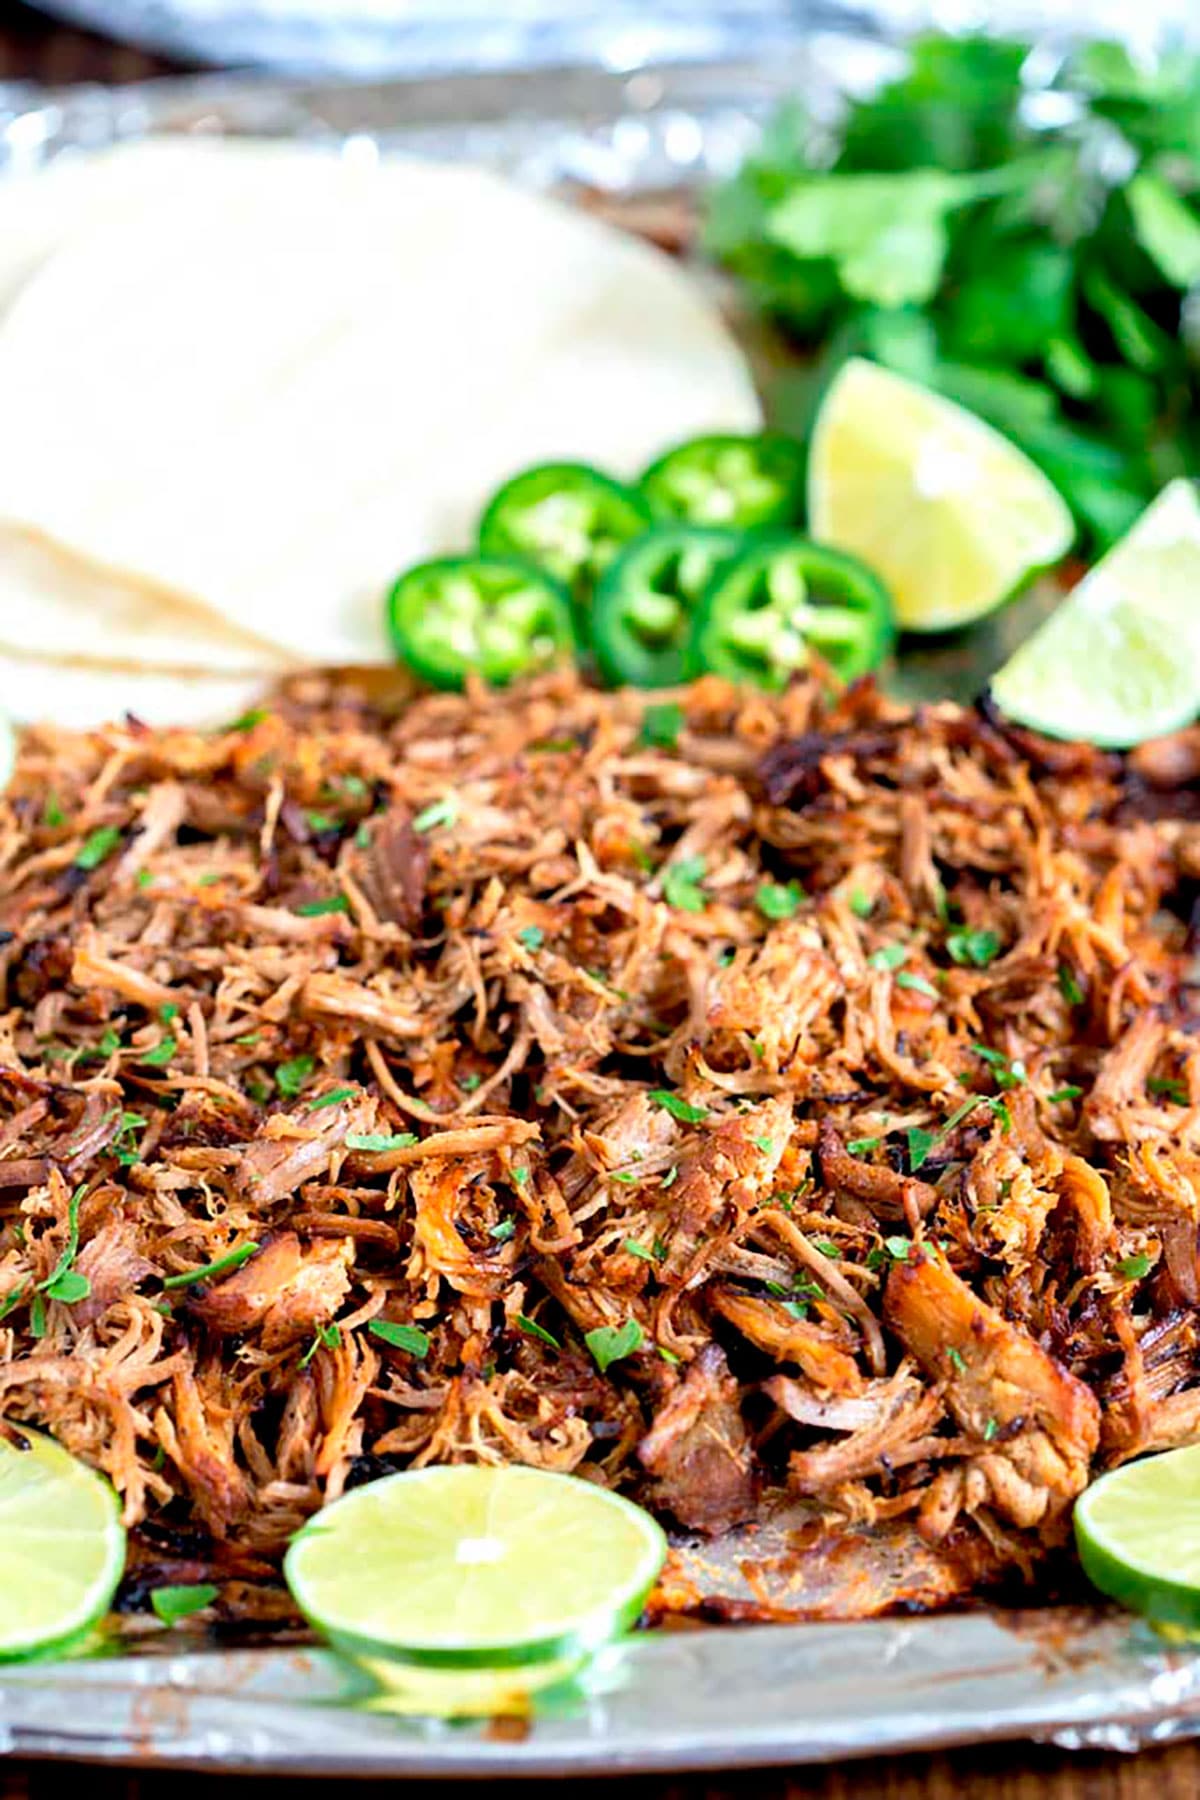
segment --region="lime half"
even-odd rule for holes
[[[666,1556],[666,1538],[652,1518],[630,1502],[580,1479],[525,1468],[454,1465],[397,1474],[353,1491],[320,1514],[295,1538],[285,1558],[285,1575],[297,1604],[314,1625],[350,1654],[373,1653],[440,1668],[501,1667],[583,1656],[636,1621]]]
[[[125,1537],[116,1496],[107,1482],[68,1453],[52,1439],[17,1427],[24,1450],[6,1437],[0,1437],[0,1659],[12,1659],[63,1644],[94,1624],[107,1611],[125,1566]]]
[[[476,1718],[524,1717],[555,1691],[569,1692],[576,1687],[576,1678],[592,1663],[590,1654],[509,1667],[429,1668],[382,1658],[357,1655],[354,1661],[372,1677],[377,1691],[359,1702],[366,1710],[411,1717]]]
[[[1074,1515],[1076,1541],[1085,1574],[1102,1592],[1126,1606],[1157,1621],[1200,1629],[1200,1446],[1192,1446],[1130,1463],[1096,1480],[1077,1503]]]
[[[1200,712],[1200,500],[1191,482],[1180,478],[1168,485],[1116,546],[1086,575],[1040,629],[1022,645],[992,681],[992,696],[1003,712],[1024,725],[1055,737],[1076,738],[1119,749],[1180,728]]]
[[[840,369],[821,406],[811,441],[808,484],[809,528],[814,537],[855,554],[883,576],[894,598],[897,620],[906,631],[935,632],[961,627],[991,612],[1038,571],[1060,560],[1075,537],[1071,513],[1053,485],[1017,447],[970,412],[919,384],[861,358],[852,358]]]

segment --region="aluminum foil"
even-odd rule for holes
[[[639,1635],[602,1657],[585,1691],[541,1708],[523,1731],[405,1719],[368,1709],[354,1675],[327,1651],[294,1648],[236,1649],[153,1633],[121,1654],[0,1668],[0,1754],[336,1776],[535,1774],[710,1768],[835,1759],[1015,1737],[1124,1750],[1200,1733],[1200,1652],[1166,1645],[1129,1618],[1109,1611],[1049,1607],[1023,1614],[986,1609],[938,1617],[714,1628],[693,1625]],[[540,186],[581,184],[633,209],[655,196],[683,194],[736,165],[770,106],[800,88],[820,115],[847,89],[876,81],[893,53],[881,41],[830,30],[755,63],[644,68],[628,75],[594,69],[349,85],[214,78],[52,95],[0,83],[0,171],[34,169],[51,158],[154,132],[252,133],[325,139],[350,154],[426,153],[484,161]],[[753,1545],[734,1539],[704,1553],[714,1593],[764,1600],[762,1571],[745,1581]],[[911,678],[957,686],[978,672],[931,668]]]
[[[570,62],[598,62],[620,69],[651,61],[771,54],[798,31],[849,18],[907,31],[932,23],[955,29],[975,28],[981,21],[980,0],[656,0],[652,7],[637,0],[509,0],[497,8],[479,0],[291,0],[41,0],[47,10],[71,21],[173,56],[228,65],[257,64],[298,73],[362,77],[436,70],[505,69]],[[1134,9],[1124,0],[1089,0],[1088,30],[1151,41],[1160,30],[1188,24],[1188,0],[1144,0]],[[992,0],[985,18],[998,29],[1039,31],[1078,20],[1078,0]]]

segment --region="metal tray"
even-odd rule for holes
[[[608,1653],[587,1693],[534,1715],[522,1733],[399,1718],[366,1709],[337,1658],[319,1649],[198,1647],[183,1635],[151,1635],[121,1654],[0,1668],[0,1755],[101,1760],[139,1765],[349,1776],[548,1774],[697,1769],[833,1759],[1014,1737],[1127,1750],[1200,1732],[1200,1654],[1164,1644],[1127,1617],[1100,1609],[1049,1608],[1017,1614],[987,1609],[936,1618],[668,1630],[640,1635]],[[577,69],[349,86],[217,78],[55,94],[0,84],[0,171],[33,169],[51,157],[153,132],[199,131],[312,137],[486,162],[536,185],[582,184],[632,206],[652,195],[693,189],[738,162],[764,113],[781,95],[801,88],[817,108],[833,106],[844,87],[875,79],[889,52],[877,39],[820,32],[760,63],[644,68],[629,74]],[[737,1589],[739,1545],[717,1551]],[[918,677],[957,685],[947,664]]]

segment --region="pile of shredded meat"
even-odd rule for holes
[[[849,1568],[812,1609],[854,1616],[899,1601],[937,1603],[1035,1568],[1065,1543],[1071,1503],[1098,1468],[1200,1437],[1200,1075],[1191,911],[1200,886],[1200,739],[1190,733],[1124,758],[1033,739],[952,704],[908,714],[864,684],[830,700],[813,681],[771,698],[706,680],[670,698],[595,692],[565,674],[513,693],[398,698],[327,678],[301,680],[222,733],[156,732],[131,721],[95,734],[29,733],[0,823],[0,1430],[36,1423],[112,1478],[135,1536],[129,1595],[162,1579],[224,1582],[228,1605],[270,1580],[291,1533],[350,1482],[434,1461],[522,1462],[620,1487],[696,1540],[784,1518],[810,1547],[870,1540],[923,1574],[865,1586]],[[675,1604],[697,1594],[676,1566]]]

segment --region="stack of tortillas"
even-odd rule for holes
[[[397,571],[423,557],[470,546],[481,503],[503,479],[535,460],[579,458],[631,476],[668,443],[700,431],[754,429],[760,414],[743,357],[692,278],[656,251],[570,209],[478,170],[259,141],[154,140],[57,164],[0,186],[0,705],[15,716],[84,724],[130,711],[152,723],[227,718],[265,681],[293,666],[387,661],[381,599]]]

